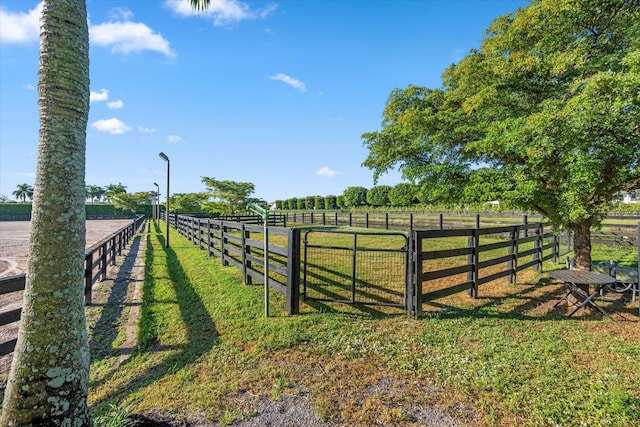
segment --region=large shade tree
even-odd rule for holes
[[[44,0],[41,14],[39,77],[38,85],[40,121],[37,170],[35,183],[25,289],[20,328],[3,402],[0,426],[88,426],[92,424],[87,402],[89,371],[89,351],[84,310],[83,269],[85,242],[85,167],[86,127],[89,109],[89,40],[85,0]],[[209,1],[190,0],[200,10],[208,5]]]
[[[253,193],[255,188],[254,184],[246,182],[239,182],[227,180],[219,180],[209,177],[202,177],[202,182],[206,187],[209,195],[213,201],[203,204],[204,209],[211,212],[216,212],[224,214],[234,214],[240,211],[246,210],[248,205],[257,201],[249,196]]]
[[[374,170],[374,178],[394,167],[399,167],[405,178],[429,187],[433,196],[441,199],[447,195],[455,199],[471,194],[492,200],[497,194],[503,202],[543,214],[555,224],[573,231],[576,269],[589,270],[591,265],[591,228],[600,224],[617,192],[640,188],[640,0],[538,0],[512,14],[497,18],[487,31],[481,46],[443,73],[443,87],[435,89],[413,86],[392,91],[385,108],[382,130],[364,134],[363,140],[370,153],[363,164]]]

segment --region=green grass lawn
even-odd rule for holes
[[[89,402],[97,412],[112,404],[139,412],[154,410],[181,420],[196,413],[201,419],[229,424],[250,417],[253,409],[245,403],[247,395],[278,400],[286,395],[306,396],[320,418],[341,425],[409,425],[419,407],[435,407],[468,426],[640,426],[640,330],[637,305],[620,303],[610,306],[619,312],[616,323],[596,313],[582,313],[569,320],[564,309],[551,307],[564,293],[561,284],[549,282],[544,273],[527,272],[520,275],[518,285],[507,285],[503,280],[481,287],[479,299],[469,299],[462,292],[427,304],[423,318],[414,321],[397,309],[361,310],[353,306],[301,303],[301,315],[286,316],[283,297],[271,291],[271,317],[264,318],[262,285],[242,285],[239,270],[221,265],[172,229],[170,249],[165,248],[161,231],[152,228],[148,236],[144,290],[138,343],[128,361],[118,365],[118,340],[113,340],[113,351],[92,363]]]

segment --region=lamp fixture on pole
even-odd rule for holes
[[[156,186],[156,196],[155,203],[153,209],[153,215],[155,220],[157,221],[160,217],[160,211],[159,207],[160,199],[160,193],[159,186],[156,182],[152,183]]]
[[[159,156],[162,160],[167,161],[167,181],[166,188],[167,186],[166,193],[166,210],[165,214],[166,230],[166,247],[168,248],[170,247],[169,240],[170,208],[170,162],[168,156],[164,153],[160,151]]]

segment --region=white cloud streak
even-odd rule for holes
[[[123,108],[124,104],[122,100],[117,100],[115,101],[109,102],[107,103],[107,107],[111,109],[119,109]]]
[[[319,176],[333,177],[337,175],[338,173],[327,166],[323,166],[323,167],[316,171],[315,174]]]
[[[116,21],[120,20],[127,21],[133,17],[133,13],[130,9],[122,7],[118,7],[114,8],[109,11],[109,15],[110,19]]]
[[[167,138],[170,143],[176,143],[182,140],[182,139],[180,136],[176,135],[168,135],[168,137]]]
[[[95,102],[99,102],[106,101],[108,98],[108,90],[106,89],[101,89],[100,92],[90,91],[90,103]]]
[[[277,5],[273,4],[261,9],[253,9],[247,4],[241,1],[235,0],[217,0],[211,1],[207,10],[196,12],[191,6],[187,0],[166,0],[164,5],[177,14],[183,16],[203,16],[212,19],[215,26],[223,26],[246,20],[250,20],[263,19],[277,9]]]
[[[174,57],[175,53],[171,49],[168,41],[163,38],[161,34],[155,32],[145,24],[132,22],[109,22],[101,24],[94,25],[89,28],[90,40],[94,45],[105,47],[110,47],[111,53],[121,53],[126,55],[132,53],[138,53],[146,50],[155,51],[163,54],[168,57]]]
[[[110,16],[115,21],[94,25],[90,25],[89,30],[90,42],[95,45],[110,48],[111,53],[131,54],[148,50],[161,53],[168,57],[175,58],[175,54],[170,47],[170,43],[160,34],[155,32],[144,23],[129,22],[133,14],[128,8],[115,8],[110,11]],[[25,44],[39,41],[40,26],[39,21],[42,8],[42,2],[35,8],[26,12],[10,12],[4,7],[0,6],[0,44]]]
[[[116,118],[109,119],[99,120],[91,124],[95,129],[101,132],[106,132],[110,134],[123,134],[133,129],[128,126],[123,122]]]
[[[40,3],[34,8],[25,13],[21,12],[13,13],[8,11],[5,7],[0,6],[0,21],[2,24],[0,27],[0,44],[25,44],[39,41],[39,35],[40,29],[39,20],[42,8],[42,3]]]
[[[156,131],[156,129],[154,128],[149,128],[141,126],[138,126],[138,128],[139,132],[144,133],[155,133]]]
[[[282,73],[277,74],[269,77],[270,79],[280,81],[292,87],[297,89],[302,92],[306,92],[307,90],[306,85],[301,81],[297,79],[291,77]]]

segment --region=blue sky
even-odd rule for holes
[[[171,158],[171,192],[203,192],[202,176],[255,183],[255,196],[269,201],[314,195],[339,195],[349,186],[373,187],[372,172],[361,166],[367,155],[360,135],[379,129],[385,102],[392,89],[415,85],[440,88],[442,71],[480,45],[485,30],[496,17],[526,6],[526,0],[298,0],[264,1],[213,0],[207,13],[192,14],[186,1],[88,0],[92,98],[87,135],[87,184],[104,186],[120,182],[131,192],[155,190],[154,181],[164,188],[167,164],[158,157],[160,150]],[[0,193],[11,198],[18,184],[35,182],[38,136],[37,86],[39,1],[1,0],[0,5]],[[383,176],[377,184],[395,185],[402,180],[396,172]]]

